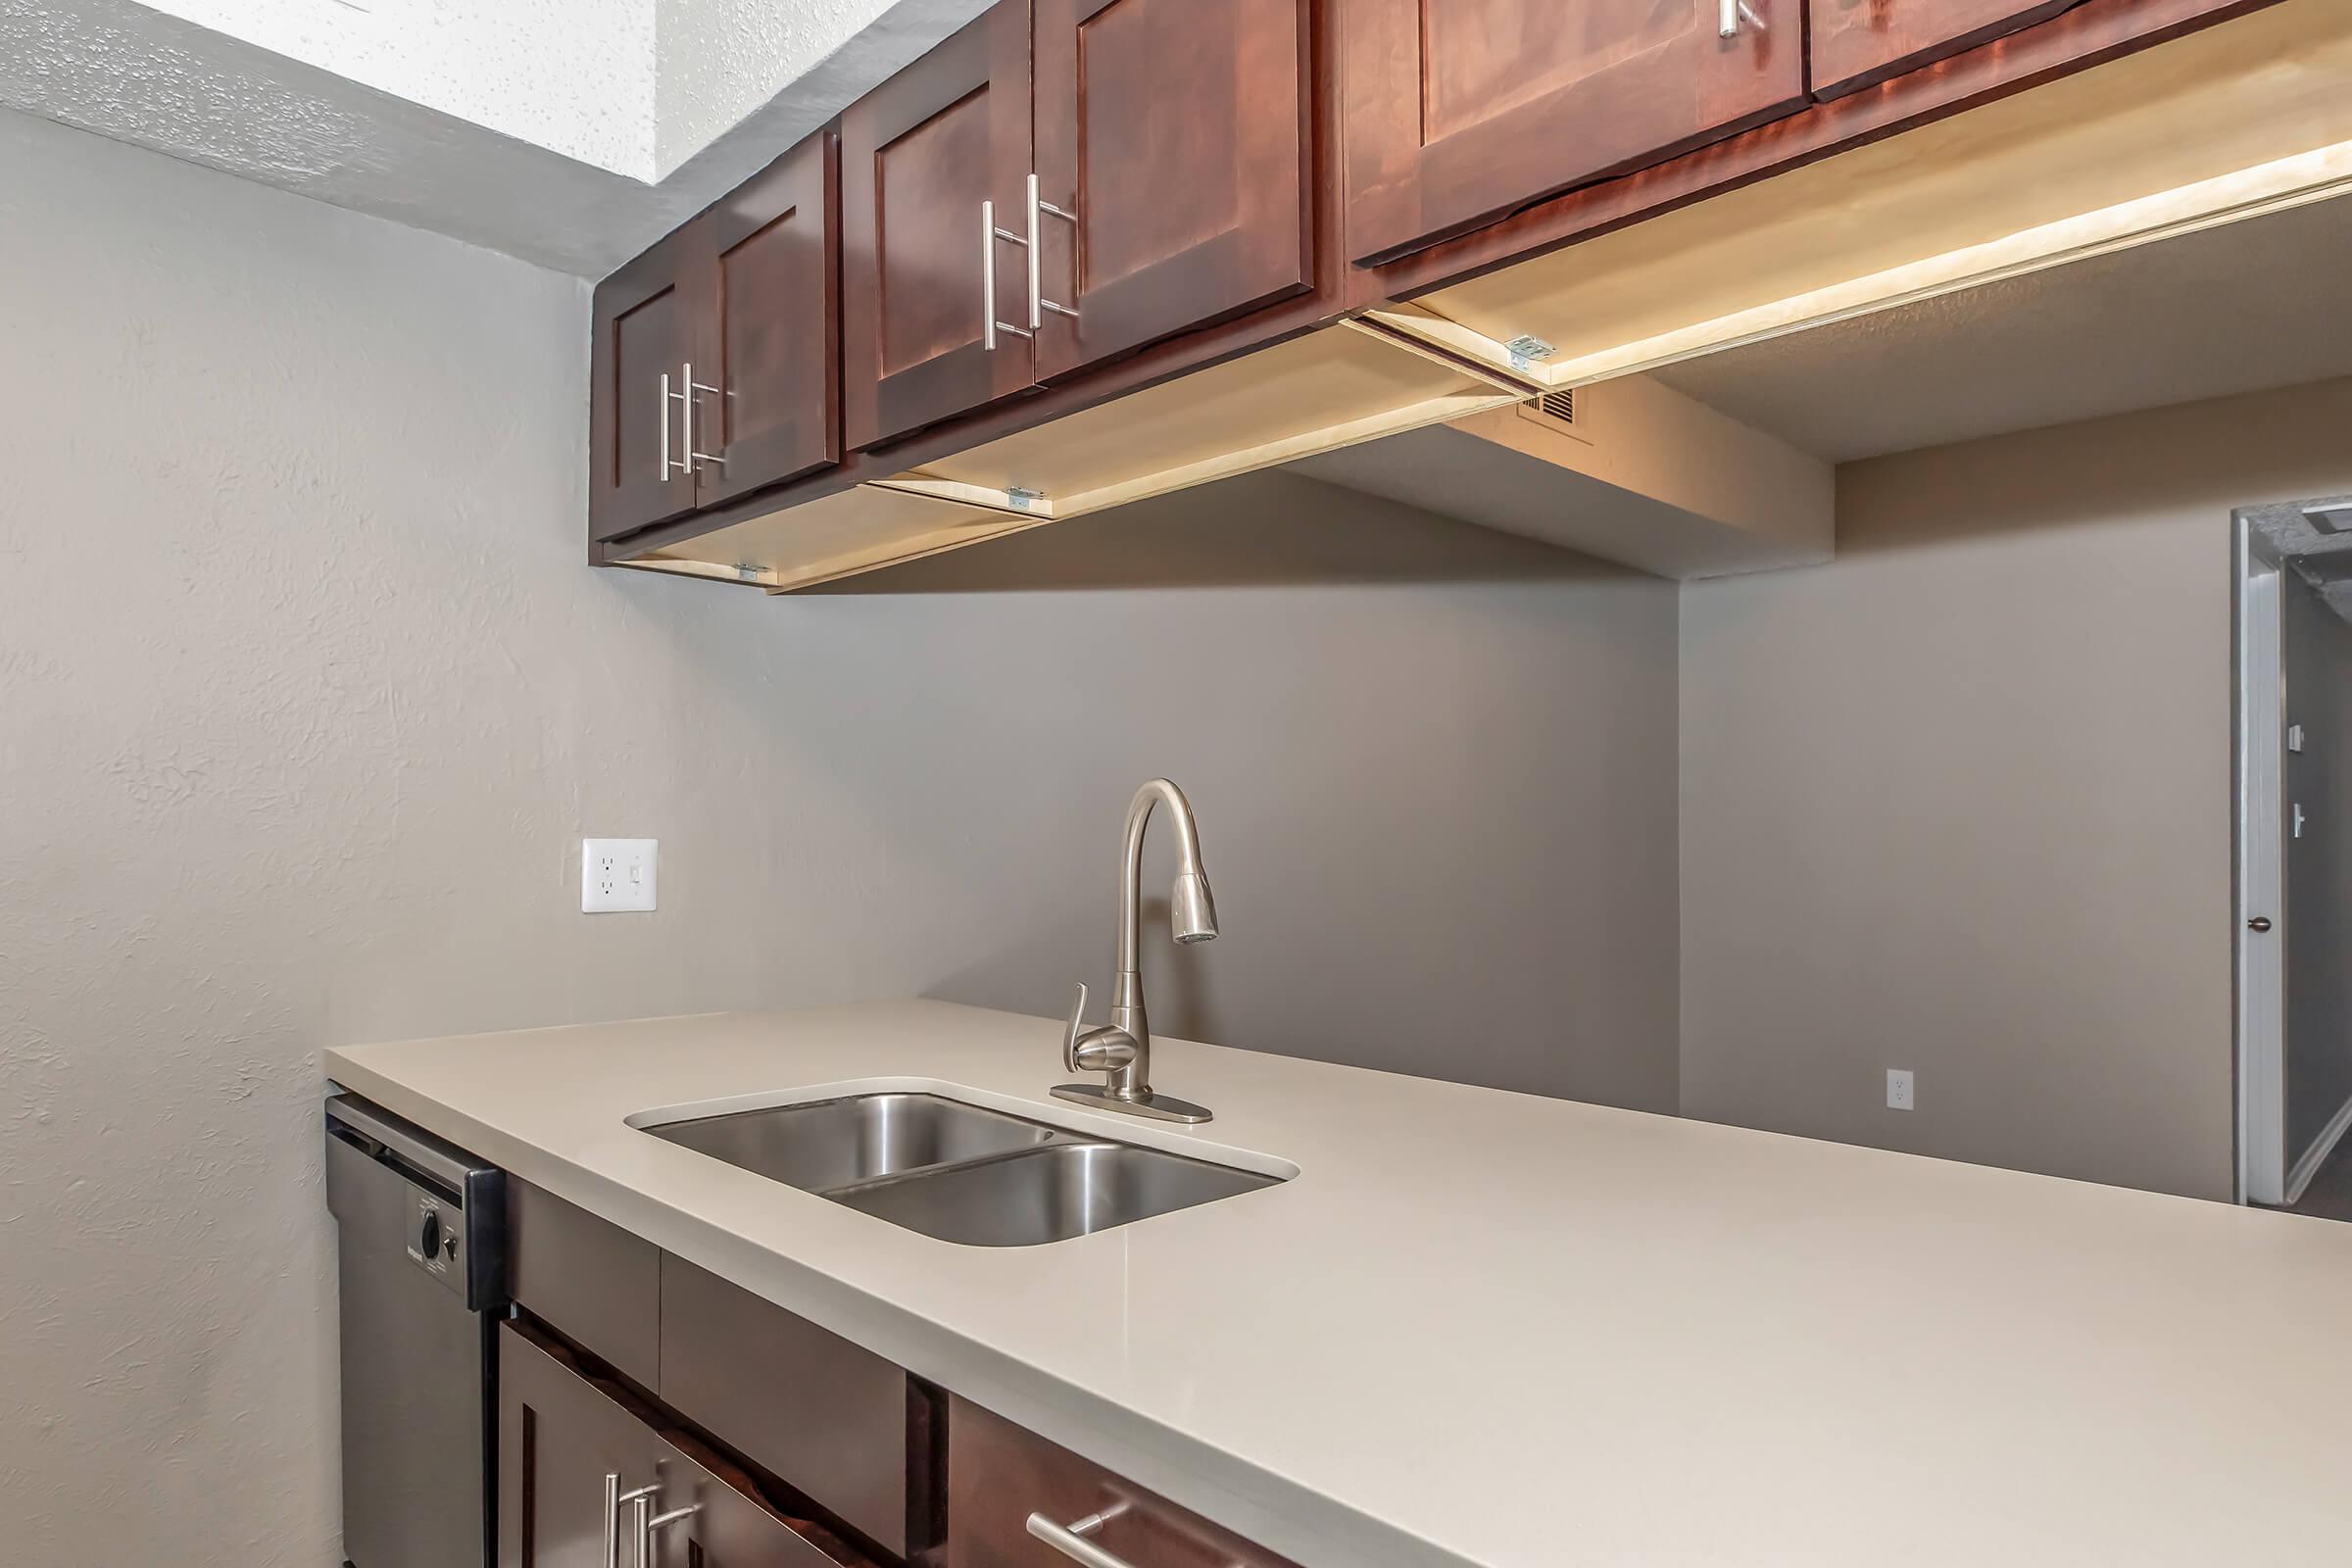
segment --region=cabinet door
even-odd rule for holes
[[[1021,302],[1038,327],[1040,380],[1308,288],[1311,281],[1308,7],[1304,0],[1035,0],[1035,134],[1042,200],[1071,216],[1024,217],[1040,243],[1040,294],[1077,312],[1073,317]]]
[[[838,138],[829,129],[813,136],[718,203],[708,216],[712,226],[715,396],[699,395],[695,444],[712,460],[698,464],[699,503],[708,506],[830,466],[839,460]]]
[[[1811,78],[1815,97],[1828,98],[1850,92],[2068,10],[2077,0],[1809,0]]]
[[[684,514],[697,506],[697,478],[684,443],[685,378],[689,366],[703,362],[695,377],[705,378],[715,351],[707,328],[711,230],[707,217],[694,220],[602,281],[594,291],[592,359],[591,522],[595,538],[606,539]]]
[[[989,329],[992,319],[1021,325],[1026,314],[1026,264],[1019,249],[996,239],[983,224],[983,202],[994,202],[997,225],[1017,231],[1022,220],[1030,152],[1029,0],[1000,0],[988,13],[850,108],[843,118],[843,203],[844,395],[848,443],[860,450],[985,405],[1035,383],[1031,338]]]
[[[835,1568],[863,1560],[817,1525],[786,1517],[759,1499],[747,1477],[726,1478],[667,1441],[658,1442],[658,1490],[648,1501],[653,1510],[645,1524],[652,1550],[641,1559],[624,1550],[621,1561],[647,1568]],[[713,1465],[724,1462],[706,1454]]]
[[[1030,1524],[1032,1514],[1132,1568],[1296,1568],[1286,1560],[980,1407],[953,1399],[950,1420],[948,1542],[943,1568],[1070,1568],[1076,1554],[1039,1536]]]
[[[628,1410],[559,1358],[560,1352],[509,1322],[499,1329],[498,1568],[608,1568],[607,1543],[627,1529],[628,1508],[613,1508],[612,1498],[657,1481],[657,1444],[654,1435]]]
[[[1804,95],[1803,0],[1737,0],[1733,36],[1722,36],[1723,0],[1341,0],[1348,246],[1357,261],[1382,260],[1442,238],[1597,176],[1642,166],[1793,109]]]

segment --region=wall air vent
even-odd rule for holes
[[[1579,422],[1578,395],[1574,390],[1560,390],[1545,393],[1516,406],[1520,416],[1550,431],[1573,437],[1582,443],[1590,444],[1593,439],[1593,432]]]

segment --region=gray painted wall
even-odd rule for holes
[[[2352,382],[2334,382],[2028,433],[1857,464],[1840,470],[1839,560],[1823,567],[1691,585],[1683,602],[1683,1109],[1693,1116],[2223,1200],[2232,1186],[2231,508],[2343,490],[2352,480]],[[1885,1108],[1886,1068],[1917,1073],[1917,1109]]]
[[[2287,1146],[2290,1165],[2307,1152],[2352,1095],[2352,630],[2312,587],[2290,569],[2283,573],[2282,611],[2287,721],[2305,728],[2305,750],[2286,758],[2287,794],[2306,813],[2303,835],[2286,843],[2287,953]]]
[[[574,279],[41,122],[0,116],[0,1493],[11,1561],[319,1568],[335,1542],[331,1236],[318,1185],[317,1052],[329,1043],[686,1010],[923,993],[1055,1013],[1109,962],[1117,827],[1130,789],[1164,770],[1194,793],[1227,935],[1198,951],[1149,950],[1155,1017],[1171,1033],[1670,1110],[1676,1102],[1675,591],[1668,585],[1284,478],[1055,528],[873,591],[790,600],[582,565],[585,292]],[[662,910],[645,917],[578,915],[576,839],[584,832],[661,837]],[[1139,561],[1164,588],[1120,579]]]

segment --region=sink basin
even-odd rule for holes
[[[1059,1144],[1020,1153],[877,1183],[831,1195],[836,1201],[941,1240],[974,1246],[1001,1247],[1037,1245],[1080,1236],[1277,1184],[1278,1178],[1134,1146],[1102,1142]]]
[[[1287,1179],[1061,1128],[923,1092],[873,1092],[809,1102],[640,1125],[650,1135],[939,1240],[972,1246],[1016,1247],[1065,1240],[1278,1184]]]
[[[919,1169],[990,1157],[1047,1145],[1059,1135],[1051,1127],[928,1094],[893,1093],[864,1095],[669,1123],[645,1129],[652,1135],[802,1190],[820,1193]]]

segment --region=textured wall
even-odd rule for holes
[[[1146,956],[1162,1026],[1254,1045],[1670,1108],[1675,1095],[1673,588],[1284,478],[1046,531],[995,548],[1054,590],[1023,593],[944,560],[895,593],[783,599],[582,565],[585,297],[575,280],[36,121],[0,116],[0,1558],[74,1568],[322,1568],[334,1545],[332,1242],[318,1184],[317,1052],[327,1043],[680,1010],[920,993],[1055,1011],[1109,963],[1116,831],[1133,784],[1165,769],[1194,792],[1227,936],[1183,956],[1156,939]],[[584,832],[660,836],[663,909],[652,916],[578,915],[576,839]],[[1121,585],[1140,563],[1164,589]]]
[[[2287,722],[2305,727],[2305,748],[2285,759],[2286,797],[2306,813],[2302,835],[2286,842],[2287,1040],[2286,1149],[2290,1167],[2310,1150],[2352,1095],[2352,628],[2331,609],[2321,593],[2290,569],[2283,573],[2282,617]]]
[[[1840,470],[1839,559],[1828,566],[1691,585],[1683,600],[1683,1111],[1699,1117],[2224,1200],[2232,1191],[2231,508],[2343,490],[2352,479],[2352,382],[2335,382],[1998,438],[1865,463]],[[1885,1109],[1885,1068],[1917,1072],[1917,1110]]]

